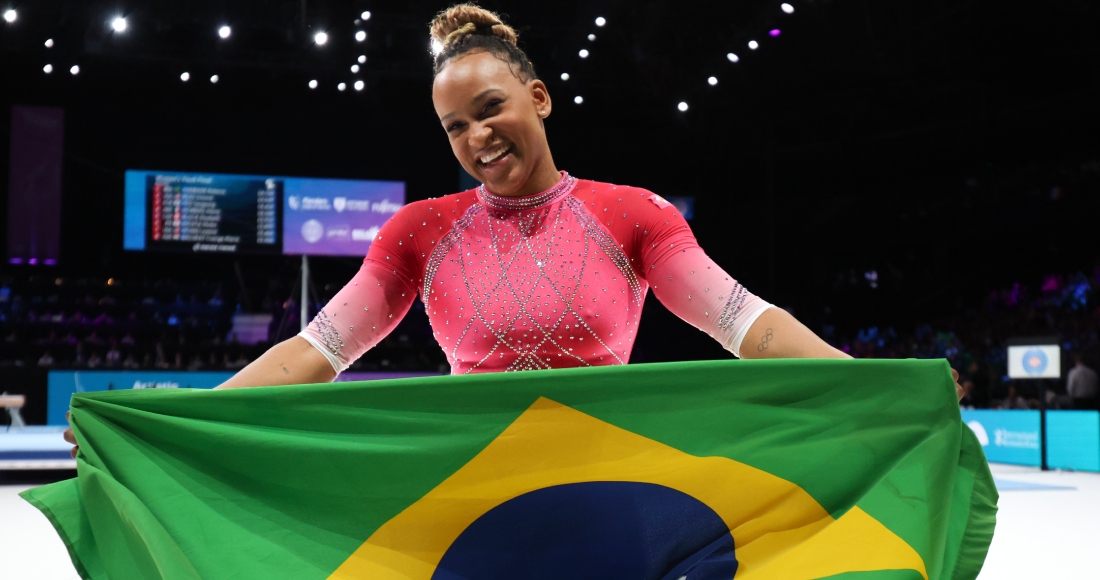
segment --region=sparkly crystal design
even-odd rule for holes
[[[455,372],[477,372],[484,365],[511,371],[626,363],[640,316],[645,290],[623,250],[571,192],[577,180],[563,173],[563,181],[547,192],[521,199],[521,204],[478,189],[478,199],[437,243],[426,263],[421,296],[427,308],[438,341],[450,359]],[[613,309],[623,309],[625,316],[603,316]]]
[[[562,177],[556,185],[545,191],[534,195],[519,197],[513,197],[499,196],[487,191],[484,185],[480,185],[476,190],[479,201],[486,206],[493,209],[513,211],[532,209],[552,203],[569,192],[575,187],[577,180],[565,171],[561,172]]]
[[[727,300],[720,314],[717,325],[719,329],[728,330],[732,328],[743,307],[745,301],[749,294],[747,290],[739,283],[735,282]]]
[[[345,343],[336,328],[323,309],[320,310],[311,323],[320,335],[326,348],[334,355],[338,355]]]

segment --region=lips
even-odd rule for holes
[[[515,149],[514,143],[513,144],[502,145],[478,156],[478,164],[482,167],[488,169],[501,165]]]

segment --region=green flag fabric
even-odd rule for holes
[[[26,491],[22,495],[46,515],[61,535],[82,578],[100,579],[334,578],[476,580],[531,578],[726,579],[802,578],[901,579],[975,578],[993,535],[997,495],[981,447],[961,420],[945,360],[769,360],[676,363],[226,390],[145,390],[75,394],[71,422],[80,444],[77,478]]]

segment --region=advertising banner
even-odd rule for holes
[[[1029,410],[962,410],[962,419],[974,432],[982,446],[988,461],[992,462],[1024,465],[1037,467],[1041,465],[1040,432],[1040,412]]]
[[[284,236],[283,253],[288,254],[351,256],[365,256],[371,243],[383,224],[404,204],[404,182],[299,179],[285,181]]]
[[[1061,369],[1060,348],[1057,344],[1051,345],[1008,346],[1008,374],[1010,378],[1019,379],[1046,378],[1059,378]]]
[[[1091,411],[1048,411],[1046,425],[1048,466],[1053,469],[1067,469],[1079,471],[1100,471],[1100,412]]]
[[[163,388],[212,388],[231,378],[236,373],[228,371],[50,371],[48,375],[47,400],[47,425],[67,425],[65,414],[69,409],[70,399],[74,393],[132,389]],[[336,382],[362,381],[430,376],[436,373],[389,372],[344,372],[337,377]]]

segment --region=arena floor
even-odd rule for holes
[[[1070,579],[1100,578],[1100,559],[1095,558],[1096,542],[1100,535],[1100,473],[1042,472],[1034,469],[994,464],[992,469],[1001,493],[998,527],[985,567],[979,578],[988,580],[1047,578]],[[68,558],[65,548],[42,515],[16,495],[28,485],[0,485],[0,579],[73,580],[79,578]]]

